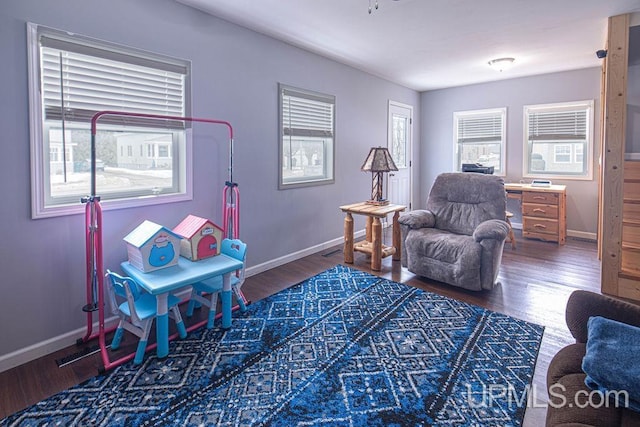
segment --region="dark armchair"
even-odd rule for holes
[[[415,210],[401,215],[399,219],[402,237],[402,265],[415,274],[456,286],[471,290],[491,289],[495,286],[500,266],[504,244],[509,229],[506,221],[506,196],[503,179],[497,176],[474,173],[444,173],[437,177],[430,192],[425,210]]]
[[[611,402],[604,402],[592,395],[585,382],[587,375],[583,370],[583,361],[588,351],[589,331],[588,323],[590,318],[597,316],[640,328],[640,306],[612,297],[578,289],[570,295],[566,308],[566,324],[576,342],[563,348],[553,357],[547,371],[547,385],[549,389],[550,401],[547,408],[546,427],[586,426],[609,427],[620,426],[624,427],[640,426],[640,413]],[[615,367],[616,361],[609,358],[603,358],[600,363],[606,367]],[[625,339],[632,340],[631,336]]]

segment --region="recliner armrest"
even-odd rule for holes
[[[427,210],[414,210],[409,212],[401,214],[398,220],[399,224],[407,226],[411,229],[430,228],[435,227],[435,215],[431,211]]]
[[[488,220],[481,223],[477,226],[473,233],[473,237],[477,243],[485,239],[505,240],[509,230],[508,224],[504,221],[496,219],[491,219],[493,220]]]
[[[578,343],[586,343],[588,335],[587,323],[589,318],[593,316],[599,316],[614,320],[634,326],[640,327],[640,306],[605,295],[583,290],[576,290],[571,294],[567,303],[566,312],[566,323],[571,333]]]

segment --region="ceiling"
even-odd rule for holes
[[[176,0],[182,3],[248,28],[413,89],[423,91],[539,74],[599,66],[602,61],[595,56],[596,51],[605,47],[608,16],[640,11],[640,0],[376,0],[371,1],[372,10],[369,14],[369,0]],[[488,67],[488,61],[499,57],[515,57],[512,69],[499,72]]]

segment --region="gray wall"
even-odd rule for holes
[[[241,191],[240,237],[248,243],[248,266],[255,266],[342,237],[343,217],[337,206],[368,198],[371,177],[358,169],[371,146],[386,145],[387,125],[387,104],[389,99],[415,106],[415,117],[419,119],[419,93],[215,18],[169,0],[3,0],[0,12],[0,81],[2,134],[0,164],[2,236],[5,240],[0,261],[2,296],[0,303],[0,361],[32,345],[63,337],[68,345],[81,336],[86,318],[81,308],[85,303],[84,215],[31,220],[26,25],[28,21],[163,54],[192,60],[193,116],[228,120],[235,128],[234,178]],[[336,96],[336,165],[334,185],[278,191],[277,86],[279,82]],[[225,128],[202,128],[194,130],[194,201],[145,208],[104,211],[104,268],[116,268],[127,255],[121,238],[146,218],[171,227],[190,213],[221,220],[221,196],[227,165]],[[364,228],[364,221],[357,218],[356,229]],[[414,121],[415,130],[419,130],[419,120]]]
[[[419,206],[424,206],[429,188],[438,174],[453,170],[453,112],[459,111],[503,107],[507,107],[506,182],[518,182],[522,179],[523,167],[523,105],[574,101],[591,99],[595,101],[594,122],[594,140],[598,141],[600,129],[600,89],[601,69],[596,67],[587,69],[542,75],[426,92],[421,95],[421,142],[419,168],[422,187]],[[567,186],[567,227],[570,234],[594,238],[597,230],[598,202],[597,168],[599,153],[598,142],[595,142],[593,161],[593,180],[553,180],[553,184],[563,184]]]

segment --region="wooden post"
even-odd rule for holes
[[[401,248],[402,244],[401,237],[401,233],[398,221],[399,217],[399,211],[395,211],[393,218],[392,228],[393,238],[393,246],[395,249],[392,259],[396,261],[401,260]]]
[[[602,158],[602,193],[600,201],[603,208],[602,217],[602,254],[601,289],[603,294],[619,295],[618,278],[621,266],[624,156],[626,117],[626,103],[628,62],[629,14],[609,17],[605,83],[605,105],[604,140]]]
[[[558,233],[558,243],[563,246],[566,242],[566,228],[567,230],[566,221],[566,191],[559,193],[558,208],[559,209],[558,214],[558,221],[559,226]]]
[[[351,213],[347,211],[344,224],[344,262],[352,264],[354,261],[354,243],[353,222],[353,218]]]
[[[372,236],[372,218],[371,216],[367,216],[366,219],[366,230],[365,239],[367,242],[371,242],[373,241]]]
[[[381,236],[382,232],[382,228],[380,218],[374,216],[372,223],[372,243],[371,266],[372,270],[377,271],[381,271],[382,245],[382,240]]]

